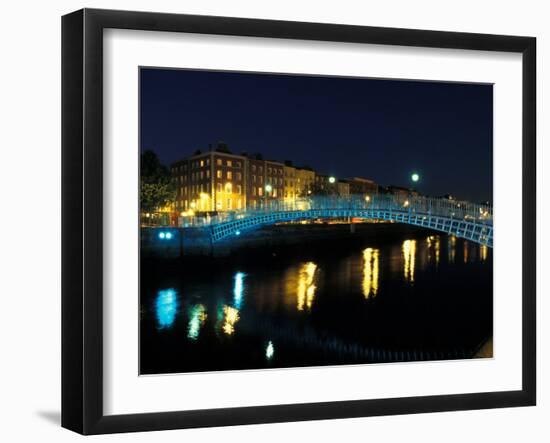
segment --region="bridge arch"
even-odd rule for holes
[[[344,218],[358,218],[391,221],[422,227],[436,231],[451,234],[489,247],[493,247],[492,207],[481,205],[451,203],[437,199],[417,198],[413,201],[399,201],[395,198],[384,197],[373,201],[361,199],[358,205],[356,198],[351,205],[349,199],[326,199],[322,201],[309,199],[307,208],[297,206],[265,208],[259,211],[245,211],[225,220],[215,220],[210,226],[212,242],[216,243],[233,239],[261,227],[286,222],[319,219]]]

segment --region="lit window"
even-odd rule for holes
[[[210,170],[206,170],[206,178],[210,178]]]
[[[242,178],[242,176],[240,172],[237,172],[236,175],[236,179],[240,181]]]
[[[236,188],[236,192],[237,194],[241,194],[241,185],[237,185]]]
[[[221,183],[218,183],[217,189],[218,187],[218,192],[222,192],[223,188]]]
[[[227,166],[230,167],[232,166],[232,160],[227,160]]]
[[[204,165],[204,160],[200,160],[200,166],[203,167]]]
[[[263,189],[264,188],[260,187],[258,189],[258,195],[261,196],[263,195]]]
[[[232,173],[231,171],[227,171],[227,179],[232,179]]]
[[[217,165],[221,166],[222,164],[222,159],[218,158],[217,161]]]
[[[217,170],[217,178],[222,178],[222,172],[221,170]]]

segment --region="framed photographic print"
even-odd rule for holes
[[[535,316],[535,38],[232,18],[84,9],[62,17],[63,187],[62,426],[80,433],[91,434],[535,405],[536,394]]]

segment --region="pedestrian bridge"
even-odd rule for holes
[[[267,201],[258,208],[226,213],[200,221],[202,227],[209,227],[212,243],[229,241],[261,227],[278,223],[328,219],[357,218],[368,220],[381,220],[418,226],[454,235],[489,247],[493,247],[493,211],[492,206],[471,203],[443,198],[409,197],[390,195],[319,196],[300,199],[290,203],[281,201]],[[184,226],[197,226],[198,221],[190,223],[183,222]]]

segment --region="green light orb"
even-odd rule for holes
[[[418,182],[420,178],[419,174],[415,173],[414,172],[411,176],[411,180],[414,182]]]

